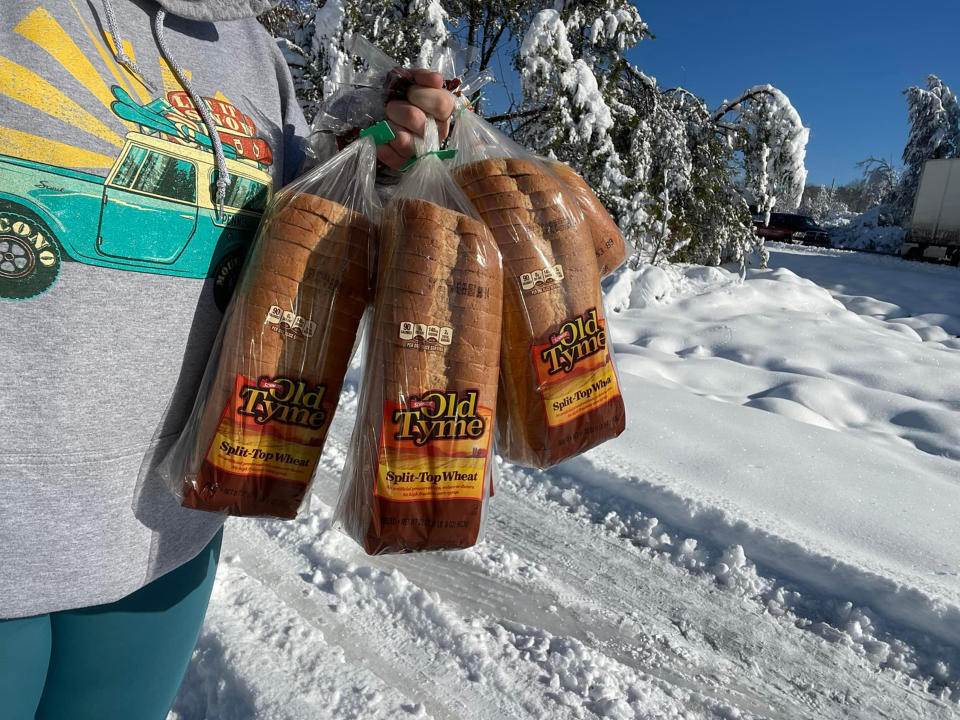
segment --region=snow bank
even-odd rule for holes
[[[891,254],[898,253],[906,232],[902,227],[893,224],[889,216],[889,208],[879,206],[840,224],[829,227],[832,244],[836,247],[845,249],[868,250]]]
[[[956,480],[957,463],[939,458],[905,456],[895,450],[779,416],[698,397],[631,376],[624,367],[621,380],[632,398],[628,430],[580,465],[576,475],[585,483],[602,484],[606,491],[631,498],[674,527],[722,546],[741,546],[750,560],[817,592],[871,607],[895,623],[931,634],[960,648],[960,564],[955,549],[960,541],[960,525],[954,521],[960,506],[960,481]]]
[[[812,278],[850,311],[864,319],[871,318],[881,323],[897,323],[912,328],[923,342],[934,342],[945,348],[960,349],[960,271],[952,267],[908,261],[896,257],[776,244],[767,244],[772,251],[769,263],[772,268],[786,268],[800,276]]]
[[[608,492],[629,494],[667,522],[720,544],[742,546],[751,560],[823,592],[868,605],[898,623],[939,636],[960,648],[960,525],[955,520],[960,503],[960,349],[952,333],[960,331],[960,274],[951,268],[928,268],[898,260],[802,251],[774,252],[770,270],[750,270],[744,283],[725,270],[672,266],[621,270],[606,294],[630,423],[624,435],[590,456],[591,466],[577,473],[584,483],[601,483]],[[827,289],[785,268],[784,263],[820,281]]]
[[[960,273],[952,269],[845,251],[774,248],[770,268],[739,276],[724,269],[675,266],[624,269],[606,282],[610,336],[615,343],[629,424],[621,438],[546,472],[500,464],[502,478],[490,507],[487,540],[468,552],[369,557],[330,524],[355,409],[358,368],[352,365],[321,463],[309,512],[294,522],[230,520],[210,612],[171,720],[310,720],[334,718],[471,720],[609,718],[911,717],[954,718],[960,698],[960,434]]]
[[[739,284],[739,277],[720,268],[694,265],[656,265],[645,264],[635,270],[623,265],[606,284],[605,300],[608,308],[616,314],[631,308],[637,309],[653,305],[665,305],[680,297],[698,295]]]

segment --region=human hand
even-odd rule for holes
[[[423,136],[428,118],[435,119],[441,143],[449,133],[450,120],[454,107],[453,97],[444,87],[444,79],[439,73],[424,69],[415,69],[410,72],[412,83],[407,90],[406,99],[390,100],[386,106],[387,120],[395,135],[395,139],[378,147],[378,159],[393,169],[397,169],[407,162],[415,153],[414,138]]]

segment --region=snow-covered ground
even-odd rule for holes
[[[671,267],[623,273],[608,286],[609,314],[629,423],[622,437],[545,473],[503,464],[484,543],[467,552],[369,558],[330,524],[356,400],[354,369],[328,442],[309,513],[294,523],[230,519],[214,595],[200,642],[170,720],[323,718],[485,720],[536,718],[960,718],[960,271],[887,257],[774,246],[769,270],[751,270],[744,281],[721,269]]]
[[[861,214],[838,215],[823,220],[830,232],[831,242],[834,247],[849,249],[857,249],[897,255],[906,233],[903,228],[893,224],[890,208],[886,206],[877,206]]]

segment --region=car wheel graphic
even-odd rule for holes
[[[32,218],[0,208],[0,299],[23,300],[40,295],[51,287],[59,273],[61,261],[60,251],[57,243],[44,224]]]

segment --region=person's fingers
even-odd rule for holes
[[[413,69],[411,72],[414,83],[422,87],[429,88],[442,88],[445,83],[441,74],[427,69]]]
[[[387,118],[392,124],[415,134],[422,136],[424,132],[426,120],[426,116],[423,111],[409,102],[401,100],[394,100],[386,104],[386,112]]]
[[[395,135],[394,139],[387,143],[396,153],[406,160],[413,156],[415,152],[415,137],[413,133],[406,129],[398,126],[393,123],[389,123]]]
[[[407,160],[401,156],[386,143],[377,147],[377,156],[380,161],[397,171]]]
[[[445,90],[413,86],[408,89],[407,100],[423,112],[436,118],[442,120],[450,117],[454,108],[453,96]]]
[[[449,117],[445,120],[436,120],[437,123],[439,139],[441,142],[448,136],[450,128],[450,119]]]

